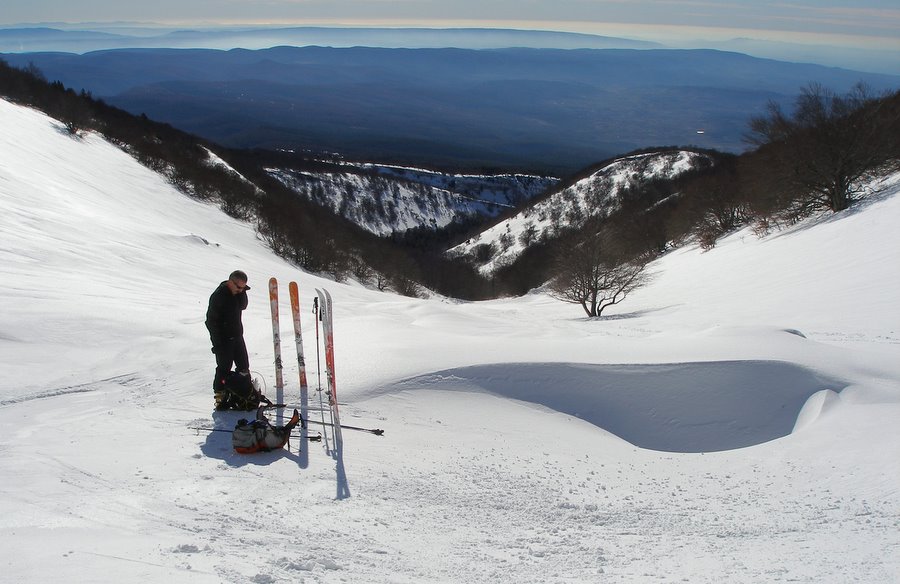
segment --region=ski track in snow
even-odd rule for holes
[[[589,320],[542,294],[483,303],[404,299],[307,275],[271,256],[250,227],[175,192],[161,179],[94,134],[74,141],[43,115],[0,100],[0,198],[0,257],[7,298],[0,308],[0,343],[10,383],[2,390],[0,458],[0,581],[253,583],[590,582],[900,582],[900,463],[898,333],[897,181],[862,211],[763,240],[739,232],[708,252],[679,249],[655,264],[656,281],[605,318]],[[327,287],[335,296],[336,377],[344,424],[384,428],[384,437],[346,430],[340,456],[330,457],[322,444],[292,442],[292,449],[246,457],[233,453],[228,432],[203,432],[193,426],[232,427],[246,413],[211,413],[212,360],[202,319],[209,293],[235,267],[249,270],[253,292],[244,320],[253,369],[272,382],[271,330],[263,282],[271,275],[300,282],[311,408],[318,405],[315,330],[308,307],[313,289]],[[296,370],[286,353],[286,397],[297,394]]]
[[[98,383],[102,383],[114,381],[123,385],[126,385],[135,380],[135,374],[126,374],[80,385],[50,389],[36,393],[17,396],[17,397],[4,400],[0,400],[0,407],[8,405],[61,396],[74,393],[83,393],[96,391]]]

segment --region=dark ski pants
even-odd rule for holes
[[[237,337],[234,339],[226,342],[216,347],[216,366],[215,377],[213,387],[214,392],[222,388],[226,376],[232,369],[233,364],[237,371],[249,371],[249,357],[243,337]]]

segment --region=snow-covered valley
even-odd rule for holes
[[[541,294],[477,303],[400,297],[304,273],[270,253],[249,225],[230,218],[211,205],[190,199],[96,134],[75,139],[43,114],[0,100],[0,271],[6,295],[0,309],[0,344],[7,381],[0,389],[0,581],[9,582],[441,582],[900,582],[900,255],[900,175],[886,178],[860,207],[759,239],[747,230],[732,234],[707,253],[689,245],[653,263],[654,281],[600,319],[583,319],[579,309]],[[322,444],[292,442],[290,450],[250,456],[233,453],[228,432],[194,431],[196,425],[230,430],[243,413],[214,411],[210,385],[214,363],[203,322],[209,293],[236,268],[248,272],[252,289],[244,322],[252,369],[273,384],[272,340],[265,280],[299,281],[311,384],[316,386],[315,330],[309,310],[315,288],[328,287],[335,299],[336,376],[343,423],[384,429],[384,436],[346,431],[341,456],[329,456]],[[297,365],[286,359],[287,399],[298,393]]]

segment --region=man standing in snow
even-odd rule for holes
[[[211,295],[205,323],[210,335],[213,352],[216,356],[216,368],[213,388],[217,407],[222,406],[226,378],[230,372],[234,363],[237,373],[249,376],[249,358],[243,336],[242,313],[248,306],[248,298],[246,293],[250,288],[247,284],[248,277],[244,271],[236,270],[230,274],[228,280],[222,282]]]

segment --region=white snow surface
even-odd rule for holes
[[[249,226],[186,196],[96,134],[70,138],[60,124],[32,110],[0,100],[0,265],[5,299],[0,305],[0,344],[6,381],[0,391],[0,582],[68,582],[549,583],[598,582],[900,582],[900,236],[900,176],[889,177],[863,206],[761,239],[743,230],[707,252],[685,247],[653,263],[654,281],[601,319],[583,319],[578,308],[542,295],[477,303],[402,298],[305,274],[271,254]],[[229,429],[245,414],[212,412],[213,358],[203,323],[208,296],[233,268],[248,271],[252,288],[244,321],[253,369],[273,385],[274,371],[266,279],[299,282],[310,384],[317,386],[316,333],[310,310],[314,288],[329,288],[335,300],[336,378],[343,424],[386,430],[383,436],[344,430],[342,452],[331,457],[324,444],[292,442],[291,449],[249,456],[232,452],[229,433],[192,430],[199,425]],[[286,358],[286,400],[298,394],[297,365]],[[281,339],[293,338],[289,318],[282,318]]]

